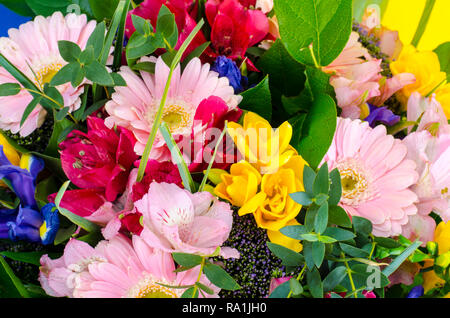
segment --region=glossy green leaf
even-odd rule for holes
[[[342,193],[341,177],[340,176],[339,170],[336,168],[331,171],[329,175],[331,183],[330,186],[329,196],[329,200],[328,201],[329,205],[337,205],[340,201]]]
[[[16,95],[21,91],[21,87],[19,84],[15,83],[5,83],[0,85],[0,96],[12,96]]]
[[[332,291],[336,286],[340,284],[347,274],[347,270],[346,270],[345,266],[339,266],[335,268],[326,276],[326,277],[323,281],[323,285],[324,291]]]
[[[272,117],[272,113],[271,94],[269,87],[269,79],[267,75],[259,84],[254,87],[247,90],[241,94],[243,99],[239,105],[240,109],[251,111],[256,113],[266,119],[270,121]]]
[[[345,210],[339,206],[334,205],[329,207],[329,223],[337,225],[342,227],[351,228],[352,224],[350,218]]]
[[[80,56],[82,51],[81,50],[81,49],[76,43],[64,40],[60,40],[59,42],[58,40],[58,46],[61,57],[66,61],[70,63],[71,62],[76,62]]]
[[[94,15],[97,20],[97,21],[101,21],[104,19],[111,19],[119,3],[119,0],[100,0],[102,1],[94,0],[89,0],[89,3],[92,9]]]
[[[92,81],[93,82],[103,86],[112,86],[114,85],[114,81],[109,73],[104,66],[102,66],[99,62],[95,61],[94,62],[90,64],[85,66],[86,74],[86,78]]]
[[[275,13],[278,20],[281,38],[287,49],[295,59],[305,64],[321,66],[325,66],[329,64],[339,55],[346,45],[350,35],[352,27],[352,0],[299,0],[295,1],[275,0],[274,5]],[[312,44],[313,58],[312,53],[309,48]]]
[[[290,291],[290,282],[288,281],[286,282],[285,282],[276,287],[273,291],[269,296],[269,298],[287,298],[288,295]]]
[[[297,193],[292,193],[288,195],[296,202],[302,205],[310,205],[312,202],[312,200],[310,196],[305,192],[295,192]]]
[[[224,269],[217,265],[209,263],[211,264],[205,264],[203,272],[212,284],[222,289],[229,290],[237,290],[241,288],[236,282]]]
[[[302,225],[293,225],[289,226],[286,226],[280,229],[280,232],[286,236],[297,240],[301,240],[302,238],[301,236],[309,232],[307,228],[306,230],[306,227]]]
[[[321,266],[325,255],[325,244],[319,241],[317,241],[312,243],[312,255],[314,263],[318,268]]]
[[[372,223],[367,219],[361,217],[355,216],[352,217],[352,222],[356,233],[360,233],[367,236],[371,234],[372,232]]]
[[[304,259],[302,255],[290,249],[280,245],[274,243],[268,242],[267,243],[268,247],[270,251],[282,260],[282,264],[286,266],[291,266],[295,267],[300,265],[304,263]]]
[[[354,238],[356,235],[352,232],[342,229],[334,227],[329,227],[324,231],[323,235],[331,237],[337,240],[338,241],[346,241]]]
[[[326,202],[319,208],[314,221],[314,228],[316,233],[321,234],[326,230],[328,222],[328,203]]]
[[[201,264],[202,260],[202,257],[198,255],[189,254],[183,253],[172,253],[172,255],[174,259],[179,265],[187,267],[193,267]]]
[[[323,285],[320,274],[317,268],[313,268],[312,270],[307,272],[306,274],[308,286],[311,293],[314,298],[323,298]]]
[[[299,281],[294,278],[291,278],[289,281],[289,283],[290,289],[293,295],[297,296],[303,293],[303,288]]]

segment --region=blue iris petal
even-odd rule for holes
[[[384,124],[389,126],[393,126],[394,125],[400,121],[400,116],[395,115],[393,112],[386,107],[377,107],[370,104],[369,105],[370,112],[369,116],[364,120],[370,123],[368,124],[373,128],[375,127],[377,122],[380,122]]]
[[[243,85],[247,79],[241,75],[241,73],[235,62],[228,58],[224,56],[219,56],[216,60],[211,69],[213,71],[219,73],[219,77],[227,77],[229,81],[230,86],[234,87],[235,93],[239,93],[243,91]]]
[[[407,298],[418,298],[424,295],[424,287],[420,285],[418,285],[413,288],[407,296]]]
[[[54,203],[50,203],[41,208],[41,212],[44,218],[45,224],[44,223],[45,228],[41,236],[42,243],[45,245],[53,243],[59,228],[59,213]]]

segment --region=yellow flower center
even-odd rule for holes
[[[38,71],[34,74],[36,74],[36,78],[38,82],[37,84],[43,85],[47,83],[50,83],[53,78],[59,71],[62,67],[62,64],[55,62],[42,68]]]
[[[338,165],[338,169],[341,175],[342,195],[341,201],[346,204],[353,205],[358,205],[359,203],[367,201],[372,196],[372,192],[369,186],[368,178],[363,169],[356,164],[352,162],[345,162]]]
[[[155,284],[149,284],[140,289],[138,294],[137,294],[136,298],[178,298],[177,294],[171,289],[167,288],[167,287]]]

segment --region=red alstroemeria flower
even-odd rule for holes
[[[211,45],[205,52],[210,62],[214,61],[218,56],[223,55],[231,59],[243,59],[248,48],[253,46],[263,40],[269,32],[269,24],[268,19],[262,11],[249,8],[254,6],[257,0],[208,0],[205,6],[205,11],[207,19],[211,27]]]
[[[88,132],[75,131],[71,132],[66,140],[60,144],[61,152],[61,161],[62,167],[69,179],[77,186],[83,189],[90,189],[104,192],[107,200],[112,202],[125,190],[129,174],[133,166],[133,164],[138,158],[133,149],[136,141],[132,133],[120,126],[115,130],[107,128],[104,124],[104,120],[96,117],[89,117],[87,120]]]

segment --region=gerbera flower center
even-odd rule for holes
[[[62,64],[58,62],[54,62],[54,63],[49,64],[42,67],[37,71],[35,72],[36,76],[36,81],[38,85],[38,86],[42,86],[46,84],[46,83],[50,83],[53,78],[59,71],[63,66]]]
[[[364,170],[354,162],[345,162],[339,164],[338,167],[341,177],[342,192],[342,196],[341,201],[346,204],[351,205],[355,205],[365,201],[372,196],[371,193],[367,176]]]
[[[171,105],[166,107],[165,108],[162,117],[162,119],[168,126],[171,132],[172,133],[176,132],[189,126],[191,120],[190,115],[182,106],[178,105]]]
[[[170,283],[164,281],[159,284],[154,278],[150,276],[146,276],[146,277],[137,283],[134,287],[129,290],[128,295],[129,298],[179,298],[183,290],[181,289],[170,288],[163,285],[169,285],[170,287]]]

